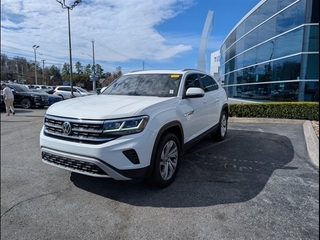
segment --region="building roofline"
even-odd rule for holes
[[[229,33],[224,40],[222,44],[223,45],[227,39],[231,34],[241,23],[245,21],[248,17],[249,16],[257,9],[268,0],[261,0],[258,4],[253,7],[241,20],[235,25]]]

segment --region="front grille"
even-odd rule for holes
[[[45,115],[44,126],[44,134],[51,137],[65,140],[91,144],[97,144],[107,142],[114,139],[116,137],[109,137],[103,133],[103,121],[95,120],[88,120],[69,118],[58,117],[47,115]]]
[[[38,103],[46,103],[44,104],[48,103],[49,99],[48,96],[44,95],[40,95],[42,96],[36,96],[34,99],[35,102]]]
[[[71,170],[76,170],[93,174],[108,176],[101,168],[96,165],[95,164],[86,162],[79,160],[61,156],[46,152],[42,152],[42,159],[47,162],[50,163],[60,166],[62,166]]]

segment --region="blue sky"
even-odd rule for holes
[[[143,68],[148,69],[166,69],[197,68],[198,51],[204,24],[209,10],[214,12],[213,26],[207,47],[206,54],[207,69],[209,73],[210,53],[219,49],[223,41],[233,28],[254,6],[258,4],[259,0],[118,0],[83,0],[80,4],[70,11],[73,64],[78,61],[84,65],[93,63],[93,56],[92,41],[94,41],[94,51],[95,63],[100,64],[105,72],[114,72],[117,67],[121,67],[124,73],[129,71]],[[39,45],[37,52],[37,62],[42,64],[44,59],[45,66],[54,65],[61,68],[64,63],[69,63],[68,26],[67,10],[62,8],[56,0],[43,1],[37,0],[1,0],[1,53],[11,57],[17,56],[24,57],[29,61],[34,61],[34,54],[33,45]],[[66,0],[65,3],[69,6],[74,2]]]

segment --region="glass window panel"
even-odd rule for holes
[[[251,30],[258,25],[259,15],[259,8],[255,11],[249,16],[248,17],[244,22],[245,26],[245,32],[247,32]]]
[[[319,26],[305,26],[305,31],[307,42],[306,40],[307,49],[303,51],[312,51],[319,52]]]
[[[278,0],[268,0],[260,7],[259,16],[259,23],[263,22],[264,21],[276,13],[277,11]]]
[[[257,34],[257,42],[260,43],[275,36],[276,34],[276,19],[277,18],[273,17],[262,25],[257,29],[258,33]]]
[[[319,0],[313,0],[312,4],[312,8],[311,23],[319,23]]]
[[[248,66],[254,64],[256,61],[256,49],[253,49],[249,50],[250,51],[244,53],[244,57],[243,66]]]
[[[277,7],[278,11],[282,10],[283,9],[291,4],[297,0],[280,0],[282,1],[278,1]]]
[[[236,54],[238,54],[244,51],[245,50],[244,47],[244,38],[240,39],[236,44]]]
[[[301,59],[301,55],[297,56],[283,59],[273,62],[272,67],[272,71],[273,81],[280,80],[296,80],[300,78]]]
[[[252,47],[258,43],[257,35],[258,31],[256,30],[253,31],[249,33],[249,34],[245,36],[244,41],[244,48],[247,49]]]
[[[280,34],[293,28],[299,26],[304,23],[305,8],[304,7],[301,1],[277,15],[276,34]]]
[[[229,48],[236,40],[236,31],[234,30],[229,36],[226,41],[226,48]]]
[[[290,54],[298,53],[302,51],[303,32],[303,28],[300,28],[281,36],[276,39],[274,55],[274,59],[275,58],[286,56]]]
[[[304,76],[304,78],[309,79],[319,79],[319,54],[309,54],[307,57],[307,63],[304,64],[307,66],[306,72],[306,76]]]
[[[242,37],[245,33],[245,26],[243,21],[237,28],[236,31],[236,38],[238,39]]]
[[[243,66],[243,57],[244,57],[242,53],[241,55],[240,55],[235,58],[235,65],[236,69],[242,68]]]
[[[274,52],[274,41],[269,41],[257,47],[257,55],[256,62],[258,63],[270,60],[273,58]]]
[[[305,82],[304,85],[304,101],[317,101],[316,97],[319,95],[319,82]],[[318,97],[319,99],[319,96]]]

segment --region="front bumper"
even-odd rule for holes
[[[145,129],[142,133],[125,136],[102,144],[88,144],[62,140],[46,136],[41,129],[40,142],[42,161],[47,164],[74,172],[96,177],[111,178],[118,180],[127,180],[144,178],[148,175],[151,159],[153,144],[155,140],[156,134],[152,131]],[[124,154],[129,151],[134,152],[139,161],[133,161],[128,154]]]

